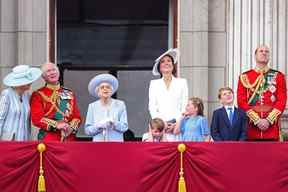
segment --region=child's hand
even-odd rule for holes
[[[214,139],[211,137],[210,136],[209,142],[214,142]]]
[[[182,113],[182,118],[184,118],[190,114],[186,111]]]
[[[174,123],[167,123],[167,127],[165,128],[165,132],[168,133],[170,133],[174,131],[175,127],[176,124]]]
[[[204,137],[204,141],[207,142],[213,142],[214,141],[213,138],[208,135],[205,135]]]

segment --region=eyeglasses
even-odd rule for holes
[[[113,88],[109,85],[103,85],[98,87],[100,88],[98,89],[102,90],[107,89],[107,90],[111,90]]]

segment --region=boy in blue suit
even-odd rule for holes
[[[220,102],[223,106],[221,108],[217,109],[213,112],[213,115],[211,125],[211,136],[213,137],[214,141],[242,141],[246,140],[247,134],[247,118],[246,113],[242,110],[234,106],[234,94],[232,89],[228,87],[223,87],[225,88],[220,88],[218,94],[218,98]]]

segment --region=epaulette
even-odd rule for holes
[[[42,87],[38,89],[33,92],[38,92],[44,89],[46,87]]]
[[[240,75],[240,80],[243,86],[248,89],[252,90],[254,93],[256,86],[257,88],[258,83],[260,86],[259,82],[260,84],[263,78],[264,78],[263,75],[259,75],[255,81],[251,84],[247,75],[249,75],[247,74],[251,72],[254,70],[249,70],[247,71],[246,71]]]
[[[253,71],[253,69],[249,69],[251,70],[248,70],[244,72],[241,73],[243,74],[247,74]]]
[[[275,72],[280,72],[280,71],[273,69],[270,68],[270,71]]]
[[[272,73],[282,73],[279,71],[274,69],[270,69],[269,72]]]

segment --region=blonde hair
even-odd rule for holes
[[[149,124],[150,125],[150,129],[155,129],[161,132],[164,130],[165,126],[165,125],[164,121],[160,118],[155,118],[151,120]]]
[[[197,97],[191,97],[193,98],[189,98],[189,102],[190,100],[194,106],[197,107],[198,110],[197,115],[204,116],[204,105],[202,99],[201,99]]]
[[[270,51],[270,47],[268,45],[262,44],[263,45],[259,45],[256,49],[255,48],[254,55],[256,55],[260,47],[261,48],[265,47],[266,48]]]
[[[234,93],[232,89],[233,88],[228,87],[223,87],[219,89],[218,92],[218,98],[220,101],[223,90],[224,91],[231,91],[233,95]]]

